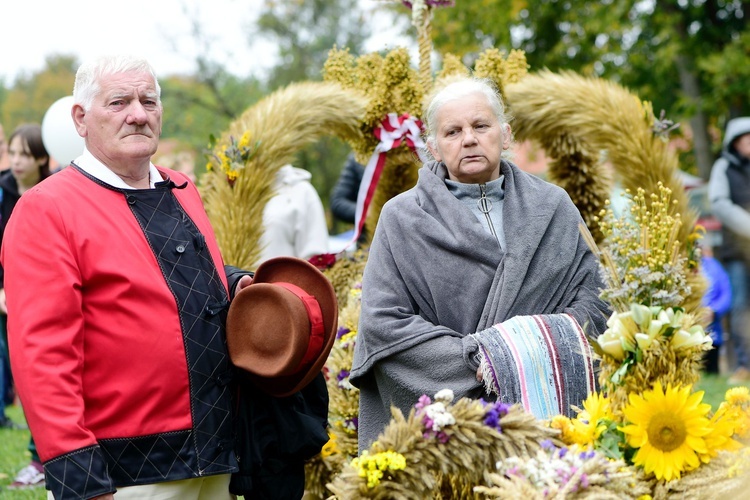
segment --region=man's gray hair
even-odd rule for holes
[[[129,55],[115,55],[113,56],[104,56],[82,64],[77,71],[73,92],[74,104],[80,104],[87,112],[91,107],[94,100],[101,90],[99,80],[104,76],[128,72],[147,72],[153,77],[157,94],[157,99],[160,103],[161,89],[153,67],[147,60]]]

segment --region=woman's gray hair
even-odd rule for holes
[[[113,56],[105,56],[82,64],[77,71],[73,91],[74,104],[80,104],[86,112],[91,108],[94,100],[101,90],[99,80],[104,76],[128,72],[142,72],[149,73],[153,78],[157,94],[157,99],[160,103],[161,89],[153,67],[147,60],[129,55],[115,55]]]
[[[425,127],[424,142],[432,147],[436,145],[437,123],[437,115],[440,109],[447,103],[476,93],[483,94],[502,127],[510,123],[511,117],[507,112],[501,96],[495,84],[491,79],[474,77],[460,77],[450,81],[433,95],[425,109],[424,117]],[[509,157],[510,153],[504,150],[503,157]],[[430,157],[432,156],[429,150],[425,148],[425,153]],[[505,134],[505,126],[502,133]]]

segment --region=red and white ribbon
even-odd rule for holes
[[[385,164],[387,152],[400,146],[404,141],[413,150],[424,147],[424,143],[421,137],[422,127],[422,121],[407,114],[403,114],[399,116],[395,113],[389,113],[374,132],[375,137],[380,140],[366,166],[358,193],[355,215],[355,231],[353,239],[346,247],[357,241],[363,229],[366,216],[368,210]]]

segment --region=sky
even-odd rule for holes
[[[55,55],[73,55],[81,61],[103,54],[128,53],[148,58],[159,77],[176,74],[189,74],[195,71],[195,53],[207,53],[196,41],[192,25],[197,19],[202,33],[210,48],[211,60],[219,63],[238,76],[261,76],[274,64],[275,46],[259,39],[252,46],[249,41],[263,0],[130,0],[118,3],[100,0],[77,0],[47,1],[23,0],[14,3],[11,10],[5,9],[0,30],[0,78],[9,86],[20,75],[43,70],[47,56]],[[366,46],[368,52],[394,46],[393,33],[372,28],[376,33]],[[382,0],[360,0],[361,9],[382,15]],[[392,23],[379,23],[391,27]]]

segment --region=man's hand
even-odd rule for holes
[[[248,286],[253,283],[253,277],[248,275],[246,275],[241,277],[237,283],[236,287],[235,294],[237,293]],[[3,300],[3,307],[4,305],[4,291],[2,296]]]

